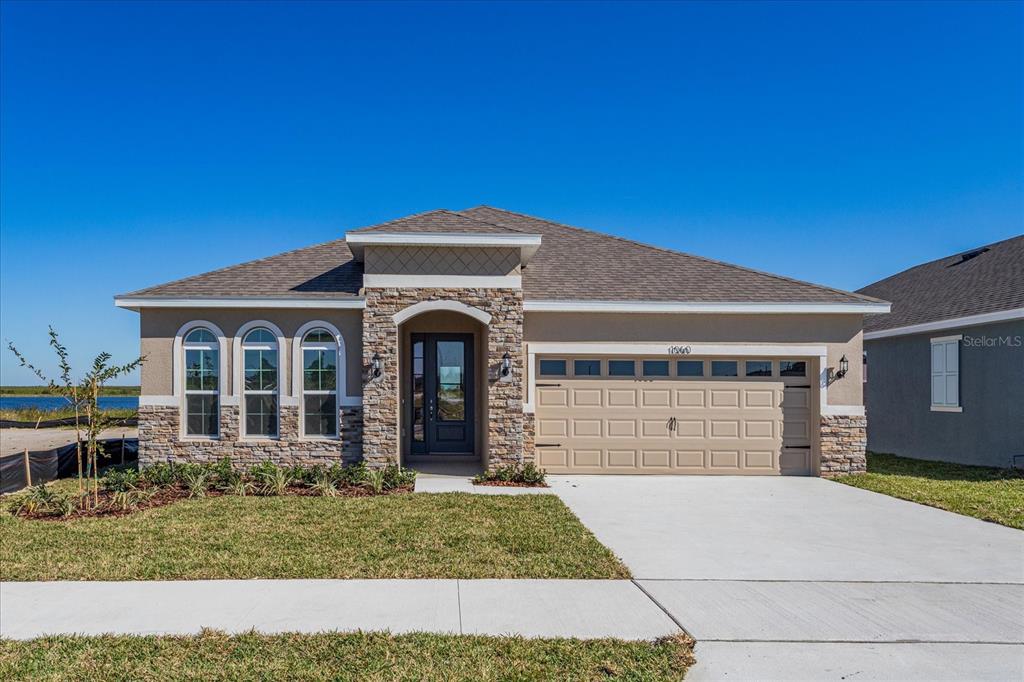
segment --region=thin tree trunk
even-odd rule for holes
[[[72,395],[75,406],[76,453],[78,472],[79,498],[85,493],[85,489],[83,477],[83,467],[81,447],[81,436],[79,415],[80,407],[77,397],[77,390]],[[81,504],[81,498],[78,503]]]

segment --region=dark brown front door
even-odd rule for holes
[[[412,334],[411,339],[411,377],[412,403],[410,419],[411,454],[415,455],[460,454],[472,455],[474,450],[473,339],[472,334]]]

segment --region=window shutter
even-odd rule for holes
[[[951,340],[931,341],[931,405],[941,407],[959,407],[959,340]]]

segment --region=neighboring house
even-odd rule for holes
[[[860,293],[892,301],[891,315],[869,316],[864,324],[867,371],[868,449],[918,458],[1003,467],[1024,464],[1024,236],[1017,237],[920,265],[861,289]]]
[[[437,210],[354,231],[337,240],[119,296],[116,305],[140,311],[143,364],[140,406],[140,459],[144,463],[176,458],[206,461],[227,455],[243,466],[265,458],[284,463],[365,459],[372,467],[390,462],[467,461],[490,467],[534,461],[551,473],[756,474],[828,475],[865,469],[861,363],[863,314],[888,311],[886,302],[489,207],[458,211]]]

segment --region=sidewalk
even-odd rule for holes
[[[205,627],[236,633],[254,629],[263,633],[374,630],[496,635],[516,634],[529,637],[617,638],[646,641],[680,632],[675,623],[630,580],[217,580],[211,581],[71,582],[0,583],[0,638],[27,639],[47,634],[193,634]]]

